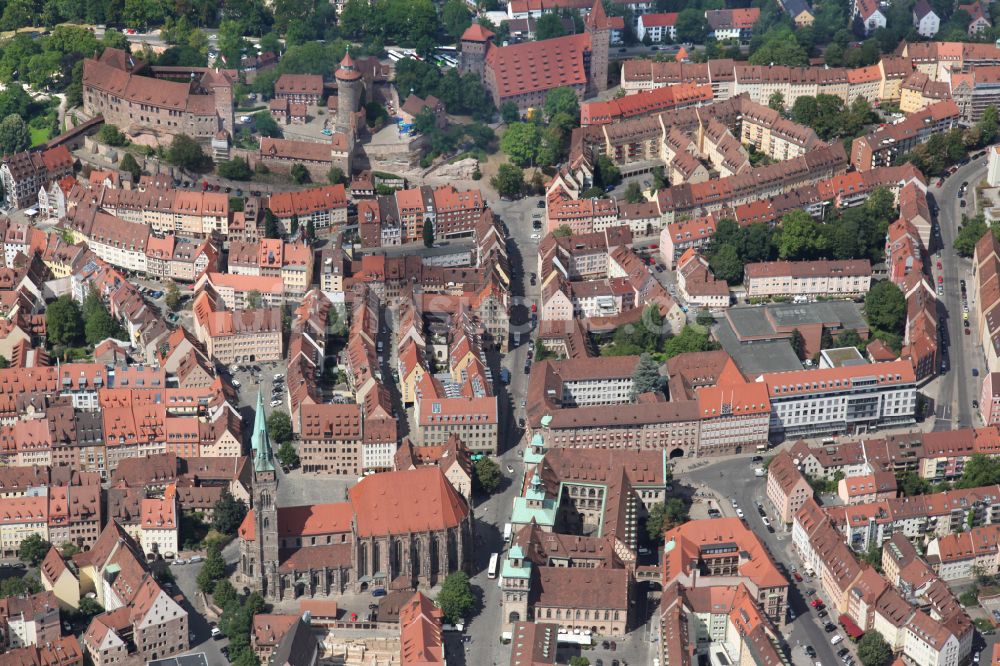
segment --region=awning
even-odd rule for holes
[[[853,620],[846,613],[839,616],[838,622],[843,626],[845,631],[851,639],[856,640],[860,638],[864,633]]]

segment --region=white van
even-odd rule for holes
[[[839,634],[836,634],[831,640],[831,645],[836,645],[842,641],[843,641],[843,637]]]

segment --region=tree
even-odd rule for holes
[[[273,239],[281,238],[282,234],[278,219],[268,207],[264,212],[264,219],[265,223],[264,228],[264,234],[266,238]]]
[[[781,24],[770,29],[761,38],[761,45],[751,53],[749,60],[750,64],[766,66],[770,64],[792,66],[804,66],[808,64],[808,56],[806,51],[798,41],[789,25]]]
[[[296,468],[300,463],[300,458],[291,441],[285,441],[280,444],[276,453],[277,458],[283,467],[290,468]]]
[[[873,284],[865,298],[864,311],[869,324],[878,329],[902,335],[905,326],[906,318],[906,302],[902,291],[892,282],[885,280]]]
[[[963,257],[972,257],[974,253],[976,243],[986,234],[989,229],[985,222],[982,214],[978,214],[972,218],[964,218],[961,226],[956,236],[954,243],[954,248],[957,254]]]
[[[216,606],[224,610],[231,607],[234,604],[239,604],[240,602],[238,593],[229,580],[221,580],[216,583],[212,596],[212,599]]]
[[[97,137],[98,141],[113,147],[119,147],[124,146],[128,143],[127,139],[115,124],[103,124],[98,132]]]
[[[280,410],[274,410],[267,419],[267,427],[269,436],[273,444],[275,443],[280,444],[292,439],[293,432],[290,418],[287,412]]]
[[[46,330],[48,340],[57,345],[70,346],[79,342],[82,338],[84,324],[79,305],[68,294],[60,297],[47,306],[45,313],[46,319]]]
[[[22,540],[18,550],[18,559],[29,564],[33,567],[37,567],[44,559],[51,547],[50,543],[42,538],[40,534],[34,533]]]
[[[496,462],[487,457],[483,457],[474,463],[474,478],[475,484],[478,490],[485,494],[490,495],[497,491],[500,485],[502,478],[501,468]]]
[[[744,264],[735,246],[729,242],[722,245],[710,256],[709,263],[714,275],[717,279],[724,280],[730,285],[741,284],[744,274]]]
[[[253,310],[262,308],[262,296],[259,290],[251,290],[247,292],[246,301],[246,309]]]
[[[447,33],[452,39],[457,41],[466,29],[471,25],[472,19],[468,9],[468,5],[462,0],[446,0],[442,6],[441,11],[441,21]]]
[[[311,241],[315,240],[316,236],[315,229],[315,224],[311,216],[307,221],[305,233],[305,237],[307,241]]]
[[[632,377],[633,381],[632,398],[634,401],[641,393],[662,391],[664,382],[664,378],[660,373],[660,364],[656,362],[648,352],[643,352],[636,366]]]
[[[434,246],[434,228],[432,220],[429,217],[424,220],[422,231],[423,243],[425,247],[430,248]]]
[[[220,162],[217,167],[218,175],[222,178],[238,181],[250,181],[253,175],[253,172],[245,158],[240,157],[236,157],[230,160]]]
[[[344,182],[345,178],[343,169],[337,166],[332,166],[327,174],[327,179],[330,184],[336,185]]]
[[[138,183],[142,172],[141,168],[135,158],[131,153],[125,153],[119,164],[119,169],[130,174],[134,183]]]
[[[520,121],[520,114],[517,104],[511,101],[508,101],[500,106],[500,115],[503,122],[509,124]]]
[[[181,302],[181,293],[175,281],[171,280],[167,284],[165,290],[165,304],[171,311],[175,312],[180,308]]]
[[[837,336],[836,344],[840,347],[854,347],[859,349],[859,351],[867,347],[855,329],[847,329]]]
[[[216,582],[223,579],[225,575],[225,563],[222,556],[220,546],[216,543],[212,543],[209,547],[206,557],[201,569],[198,574],[196,580],[199,590],[207,594],[212,594],[215,588]]]
[[[535,24],[535,37],[538,41],[560,37],[565,35],[565,29],[563,25],[561,16],[555,12],[549,12],[538,18]]]
[[[577,655],[573,655],[575,656],[570,657],[569,666],[590,666],[590,661],[588,657]]]
[[[881,550],[874,540],[868,550],[860,555],[859,559],[873,567],[881,574]]]
[[[30,133],[24,121],[20,115],[10,114],[0,121],[0,155],[9,155],[15,153],[21,152],[29,148],[31,144]]]
[[[27,576],[8,578],[0,581],[0,598],[16,596],[24,596],[36,594],[42,591],[42,586],[39,580],[36,576]]]
[[[545,114],[550,120],[558,114],[565,114],[572,119],[579,118],[580,109],[576,93],[573,89],[565,86],[552,89],[547,92],[543,108]]]
[[[899,479],[899,488],[905,497],[911,497],[926,494],[930,492],[931,488],[929,482],[912,471],[906,471]]]
[[[768,102],[768,106],[772,109],[780,113],[784,111],[785,105],[785,99],[783,93],[779,91],[776,91],[770,95]]]
[[[646,529],[651,541],[658,544],[662,541],[664,532],[686,522],[688,518],[688,507],[681,498],[672,497],[665,502],[653,505],[650,509],[646,522]]]
[[[618,184],[621,180],[620,171],[608,155],[601,154],[597,159],[595,181],[599,175],[599,180],[602,186],[613,186]]]
[[[233,496],[228,489],[223,489],[220,499],[216,502],[213,513],[212,525],[215,530],[226,535],[234,535],[237,529],[247,514],[248,508],[244,501]]]
[[[791,331],[790,343],[794,352],[800,360],[804,360],[806,356],[805,341],[801,332],[796,328]]]
[[[678,335],[670,337],[663,345],[663,354],[668,359],[683,353],[707,351],[719,348],[717,344],[713,343],[708,332],[687,324]],[[658,331],[655,335],[659,335]]]
[[[628,203],[642,203],[645,199],[641,187],[637,181],[631,181],[627,187],[625,192],[624,197]]]
[[[990,485],[1000,483],[1000,459],[989,457],[982,454],[973,454],[965,465],[962,476],[955,483],[955,489],[964,489]]]
[[[707,36],[708,26],[703,9],[688,8],[679,12],[677,16],[675,25],[677,41],[684,43],[695,43],[700,44],[704,42]]]
[[[978,605],[978,595],[975,589],[971,589],[964,592],[959,596],[959,600],[962,605],[966,607],[970,607]]]
[[[300,163],[294,163],[290,170],[290,178],[297,184],[304,184],[310,182],[310,174],[306,167]]]
[[[783,216],[781,226],[778,244],[778,251],[780,259],[795,260],[815,259],[826,249],[826,239],[820,224],[808,213],[802,210],[795,210]]]
[[[887,666],[891,661],[893,653],[891,648],[881,634],[877,631],[867,631],[859,641],[857,647],[858,658],[864,666]]]
[[[210,171],[212,164],[212,160],[195,140],[185,134],[177,134],[172,140],[166,154],[167,159],[170,163],[190,171],[200,173]]]
[[[714,315],[709,310],[705,309],[698,312],[696,319],[696,323],[701,326],[710,327],[716,322]]]
[[[447,621],[452,624],[456,624],[462,621],[473,609],[475,602],[468,575],[464,572],[458,571],[447,576],[442,584],[441,589],[437,597],[436,602],[441,609]]]
[[[523,170],[514,164],[508,163],[500,164],[497,174],[491,178],[491,184],[501,197],[508,199],[514,199],[518,198],[522,195],[524,187],[524,177]]]
[[[244,32],[243,28],[238,22],[230,20],[225,20],[220,23],[217,37],[219,52],[224,58],[228,66],[235,68],[239,66],[242,57],[242,53],[246,45],[246,41],[243,36]]]
[[[253,114],[254,125],[257,133],[264,137],[275,138],[279,138],[283,135],[280,127],[268,111],[261,111]]]
[[[568,224],[563,224],[558,227],[551,232],[554,237],[570,237],[573,233],[571,228]]]
[[[84,301],[82,312],[84,323],[85,341],[91,345],[95,345],[101,341],[109,338],[122,339],[127,337],[120,323],[111,316],[96,290],[91,289]]]
[[[105,610],[96,599],[93,599],[89,597],[85,597],[79,601],[78,614],[86,618],[91,618],[101,613]]]
[[[501,138],[500,147],[503,152],[508,155],[511,162],[518,166],[523,167],[532,164],[537,158],[539,147],[542,141],[541,131],[539,127],[533,123],[517,122],[509,125],[506,131]]]

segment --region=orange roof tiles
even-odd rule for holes
[[[529,42],[501,47],[493,47],[488,50],[486,59],[487,67],[492,70],[499,96],[503,98],[565,86],[586,86],[587,74],[585,67],[585,53],[590,50],[590,36],[585,33],[534,42]]]
[[[356,530],[359,537],[441,530],[458,526],[467,518],[470,509],[438,467],[425,467],[409,471],[389,472],[366,477],[349,491],[350,501],[356,512]],[[413,498],[421,498],[419,503],[414,502]]]

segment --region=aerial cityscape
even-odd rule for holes
[[[368,0],[99,1],[0,1],[0,666],[962,666],[1000,663],[1000,22],[988,0]]]

